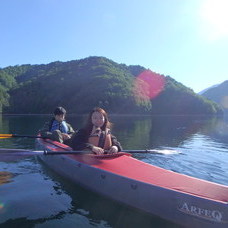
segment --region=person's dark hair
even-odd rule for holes
[[[66,114],[66,110],[62,107],[57,107],[54,111],[54,115],[63,115],[64,114],[65,115]]]
[[[87,122],[85,128],[85,129],[88,135],[89,134],[90,134],[92,130],[93,126],[92,122],[91,118],[92,120],[92,115],[94,112],[98,112],[102,114],[104,116],[105,120],[104,124],[101,128],[102,130],[106,130],[104,129],[108,128],[110,129],[112,125],[112,123],[108,120],[108,116],[105,110],[101,108],[97,107],[93,109],[90,113],[88,117]]]

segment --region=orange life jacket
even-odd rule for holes
[[[89,143],[95,146],[103,148],[105,150],[109,150],[112,145],[111,136],[110,130],[108,129],[105,131],[101,131],[103,130],[99,129],[97,130],[89,136],[88,140],[88,144]]]

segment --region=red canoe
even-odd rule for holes
[[[41,160],[61,175],[82,186],[119,202],[181,225],[188,227],[228,227],[228,186],[226,186],[184,175],[145,163],[133,158],[130,154],[122,153],[115,155],[94,155],[90,154],[78,155],[62,155],[52,156],[44,155],[40,156]],[[50,151],[55,151],[72,150],[71,148],[63,144],[49,140],[37,139],[38,146],[43,150]]]

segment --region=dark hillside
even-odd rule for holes
[[[51,113],[54,108],[59,105],[63,106],[67,109],[69,113],[86,113],[95,106],[100,106],[113,113],[134,114],[138,113],[147,114],[218,114],[222,112],[216,104],[196,94],[191,90],[168,76],[161,75],[146,69],[141,66],[128,66],[124,64],[118,64],[113,61],[103,57],[88,57],[88,58],[66,62],[54,62],[49,64],[35,65],[26,65],[10,67],[0,69],[0,81],[2,86],[0,88],[0,100],[4,113]]]

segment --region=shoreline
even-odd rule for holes
[[[224,115],[219,115],[201,114],[195,114],[197,115],[191,114],[124,114],[112,113],[107,114],[110,116],[146,116],[150,117],[157,116],[181,116],[190,116],[201,117],[199,116],[206,117],[204,116],[213,117],[218,117],[216,118],[223,117],[228,116],[228,115],[222,114]],[[43,114],[38,114],[28,113],[20,114],[13,113],[15,114],[9,113],[0,113],[0,115],[5,116],[50,116],[54,115],[52,113],[48,114],[47,113]],[[81,114],[71,113],[67,113],[67,116],[79,116],[88,115],[88,113]]]

